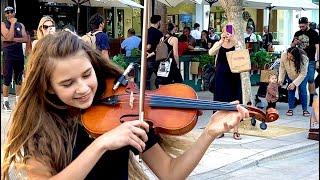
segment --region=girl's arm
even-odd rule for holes
[[[104,134],[100,136],[91,143],[80,155],[65,168],[60,172],[54,176],[50,174],[50,169],[38,161],[34,159],[30,159],[27,163],[27,167],[28,175],[31,179],[67,179],[80,180],[84,179],[95,165],[100,158],[106,151],[111,150],[115,150],[125,146],[129,145],[137,149],[138,151],[143,152],[145,147],[145,143],[148,138],[146,132],[149,128],[149,125],[145,122],[140,122],[140,120],[135,120],[137,121],[132,121],[123,123],[119,126]]]
[[[242,107],[238,105],[237,107],[238,111],[234,112],[220,111],[212,115],[211,119],[206,128],[196,142],[192,145],[190,149],[184,152],[183,154],[176,158],[172,158],[166,154],[159,144],[156,144],[142,155],[143,159],[150,168],[159,179],[164,179],[169,180],[174,179],[185,179],[193,170],[197,165],[208,148],[214,139],[220,134],[224,132],[227,132],[238,124],[240,120],[246,117],[250,117],[248,111]]]
[[[221,40],[215,43],[214,44],[212,47],[211,49],[210,47],[208,54],[209,52],[209,55],[213,56],[214,54],[215,56],[222,45],[223,41]],[[223,39],[222,37],[221,39]]]
[[[179,65],[179,61],[178,46],[178,38],[174,37],[171,37],[168,41],[171,46],[172,44],[173,48],[173,55],[175,60],[177,64],[178,67]]]

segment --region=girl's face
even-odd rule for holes
[[[56,66],[52,74],[50,82],[51,82],[52,89],[50,93],[53,93],[57,95],[61,101],[65,103],[66,105],[82,109],[85,109],[91,106],[98,86],[96,75],[91,63],[85,52],[79,51],[77,54],[63,59],[56,59]]]
[[[270,75],[269,82],[272,83],[277,83],[277,76],[273,75],[271,77]]]
[[[51,34],[55,32],[55,27],[52,21],[48,20],[50,21],[46,21],[42,26],[43,35],[45,36],[49,34]]]

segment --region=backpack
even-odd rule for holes
[[[167,37],[166,39],[160,40],[159,44],[156,47],[156,61],[163,61],[168,59],[172,51],[172,49],[169,53],[168,50],[168,48],[166,43],[171,36]]]
[[[84,41],[90,46],[94,49],[97,49],[96,44],[96,34],[100,32],[103,32],[101,31],[97,31],[95,32],[89,32],[82,36],[81,39]]]

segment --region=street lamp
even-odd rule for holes
[[[210,7],[209,14],[209,18],[208,31],[210,27],[211,11],[211,8],[214,3],[218,2],[218,0],[205,0],[208,4],[209,2]]]

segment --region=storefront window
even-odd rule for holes
[[[117,37],[124,37],[124,10],[122,9],[117,9],[117,30],[116,28]]]
[[[113,16],[112,9],[107,9],[105,12],[106,21],[105,25],[106,23],[106,31],[109,37],[114,37],[113,30]]]

